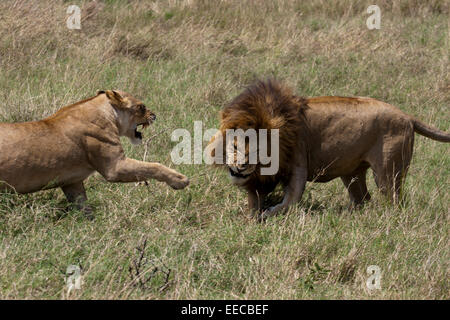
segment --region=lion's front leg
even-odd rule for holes
[[[306,167],[296,167],[292,175],[288,184],[284,189],[285,193],[282,202],[274,206],[270,207],[263,211],[260,217],[261,222],[269,217],[270,217],[275,215],[283,210],[288,208],[292,204],[298,202],[301,198],[304,191],[307,180],[307,171]]]
[[[144,181],[150,179],[155,179],[166,183],[174,189],[184,189],[189,183],[189,179],[184,175],[159,163],[151,162],[145,162],[127,158],[115,162],[115,166],[111,166],[102,173],[108,182],[135,182]]]
[[[264,202],[265,194],[262,194],[254,190],[248,190],[248,208],[250,215],[254,216],[258,214],[262,208]]]

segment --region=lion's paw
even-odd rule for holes
[[[272,207],[270,207],[262,211],[262,213],[258,215],[258,222],[263,222],[267,220],[267,218],[271,217],[277,214],[278,210],[279,212],[280,210],[278,207],[274,206]]]

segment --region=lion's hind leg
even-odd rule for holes
[[[373,170],[375,182],[382,194],[395,204],[400,204],[403,185],[409,166],[412,157],[414,138],[414,134],[406,134],[390,141],[388,143],[384,143],[382,155],[369,161]]]
[[[381,193],[390,201],[395,204],[397,204],[401,201],[401,197],[404,180],[407,172],[408,168],[404,168],[394,163],[392,163],[385,168],[382,168],[378,170],[374,170],[374,178],[377,185]]]
[[[371,197],[368,191],[366,183],[366,175],[367,169],[362,169],[355,173],[347,176],[342,176],[341,179],[343,182],[349,193],[350,198],[351,202],[351,207],[356,207],[371,199]]]

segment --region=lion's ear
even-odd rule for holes
[[[97,92],[97,96],[101,94],[104,94],[106,92],[104,90],[100,90],[98,91]]]
[[[105,93],[107,97],[112,105],[120,107],[124,105],[125,103],[122,97],[117,91],[113,90],[106,90]]]

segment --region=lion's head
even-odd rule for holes
[[[147,128],[152,122],[156,120],[156,116],[154,113],[147,109],[143,102],[137,99],[125,92],[114,90],[107,90],[105,91],[99,91],[98,94],[105,94],[111,104],[117,112],[117,116],[119,129],[119,135],[128,137],[133,144],[141,144],[143,136],[141,132],[137,130],[140,125],[142,129]]]
[[[221,112],[221,119],[219,132],[211,142],[211,144],[222,143],[224,165],[228,170],[230,178],[233,184],[256,189],[272,189],[279,182],[283,182],[290,174],[294,155],[298,149],[298,140],[299,132],[303,125],[303,111],[306,106],[304,99],[293,95],[291,90],[275,80],[259,81],[248,87],[239,95],[232,100]],[[272,174],[261,174],[263,168],[271,167],[266,160],[262,161],[264,155],[273,155],[278,152],[279,169]],[[242,128],[241,133],[255,132],[253,134],[245,134],[240,138],[231,135],[227,136],[227,132],[231,129],[235,131]],[[215,149],[212,150],[211,156],[216,159]],[[272,139],[276,132],[278,136],[276,140]]]

